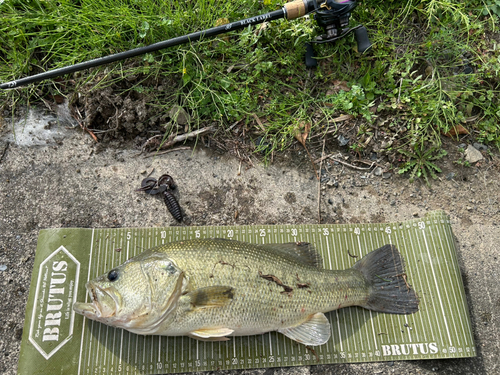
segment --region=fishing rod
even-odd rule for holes
[[[347,28],[351,12],[357,5],[355,0],[344,1],[340,0],[295,0],[284,5],[281,9],[242,20],[177,37],[149,45],[95,59],[65,67],[55,69],[9,82],[0,84],[0,89],[10,89],[94,67],[133,57],[155,51],[199,40],[262,23],[283,18],[289,20],[298,18],[315,11],[314,17],[320,27],[324,27],[325,33],[306,45],[306,67],[313,67],[317,65],[312,44],[333,42],[340,39],[353,32],[356,38],[359,52],[363,52],[371,46],[365,26],[360,25],[353,28]]]

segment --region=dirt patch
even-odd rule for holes
[[[72,111],[81,124],[92,132],[100,142],[109,142],[116,139],[129,141],[139,137],[136,142],[142,145],[151,135],[169,132],[177,133],[177,124],[172,124],[173,116],[169,107],[163,107],[159,103],[167,103],[171,102],[177,87],[177,80],[165,78],[155,80],[154,78],[145,78],[139,75],[135,75],[117,81],[104,88],[96,87],[95,83],[90,83],[81,87],[77,96],[71,103]]]

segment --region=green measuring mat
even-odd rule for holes
[[[472,357],[476,355],[470,319],[450,223],[446,214],[438,210],[422,218],[398,223],[323,225],[263,225],[241,226],[89,229],[49,229],[40,231],[26,314],[18,370],[18,374],[156,374],[197,371],[380,361]],[[88,301],[85,283],[149,248],[169,242],[196,238],[223,238],[260,244],[303,241],[312,243],[321,255],[325,269],[348,269],[364,255],[386,244],[395,244],[406,261],[406,280],[416,290],[420,299],[419,312],[411,315],[392,315],[374,312],[357,307],[345,308],[325,314],[331,323],[331,338],[325,345],[314,347],[314,351],[276,332],[252,336],[234,337],[224,342],[205,342],[183,337],[142,336],[101,324],[74,313],[71,307],[75,301]]]

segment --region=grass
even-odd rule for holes
[[[0,93],[0,103],[7,107],[39,100],[55,94],[72,98],[75,92],[84,92],[87,96],[111,86],[116,95],[142,94],[155,116],[149,123],[160,129],[171,108],[178,104],[190,114],[189,129],[216,123],[221,133],[239,120],[253,136],[265,137],[265,154],[285,149],[295,141],[294,136],[304,123],[312,124],[312,133],[320,134],[336,129],[335,117],[348,113],[355,117],[356,138],[349,146],[358,156],[372,147],[366,141],[382,128],[392,139],[394,152],[425,156],[427,151],[440,147],[442,136],[458,125],[464,126],[475,140],[500,149],[500,120],[499,87],[500,55],[497,43],[499,12],[495,1],[425,0],[372,0],[361,2],[351,17],[351,25],[362,23],[367,26],[373,47],[369,54],[356,53],[354,37],[350,36],[333,45],[316,46],[319,63],[317,70],[308,71],[304,64],[305,42],[322,32],[312,18],[275,21],[265,27],[253,27],[189,45],[180,46],[65,77],[70,82],[56,80]],[[82,0],[78,1],[8,0],[0,5],[0,57],[0,81],[4,82],[51,69],[134,48],[218,25],[225,20],[233,21],[273,10],[283,4],[275,0],[248,0],[232,1],[200,0],[160,2],[152,0]],[[171,90],[157,91],[158,83],[162,79],[172,83]],[[256,124],[255,115],[262,121]]]

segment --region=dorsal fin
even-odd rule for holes
[[[268,244],[256,245],[268,251],[279,253],[287,258],[298,262],[302,264],[305,264],[322,269],[322,260],[321,256],[317,252],[312,245],[306,242],[290,242],[292,243],[276,244]]]

